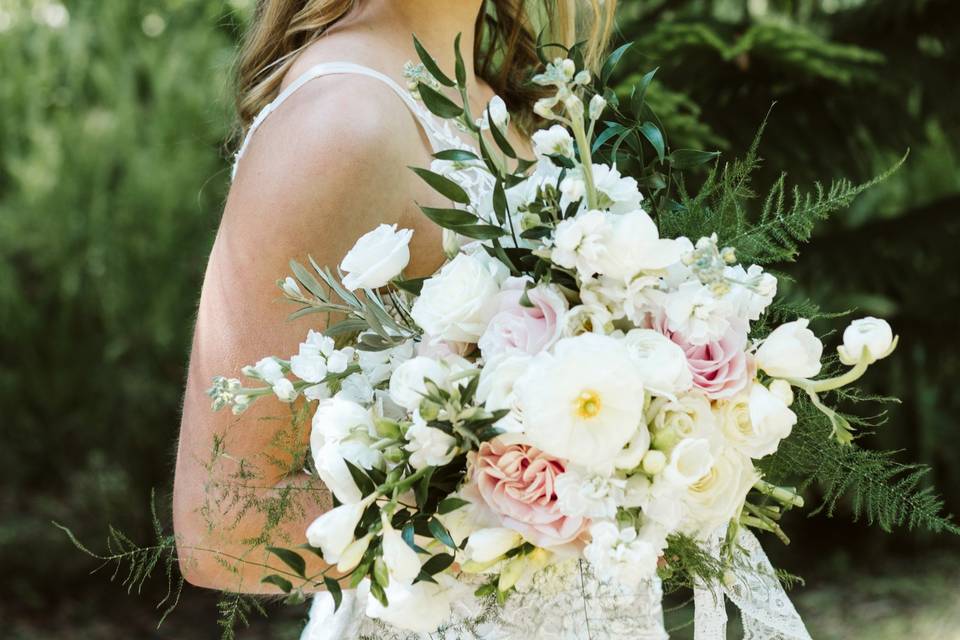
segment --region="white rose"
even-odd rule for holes
[[[400,274],[410,260],[409,243],[414,231],[406,229],[398,231],[396,225],[383,224],[361,237],[343,259],[339,268],[346,273],[342,281],[344,287],[352,291],[358,289],[378,289]]]
[[[681,497],[687,508],[687,530],[701,535],[710,533],[726,524],[740,513],[748,492],[759,478],[749,458],[732,447],[726,447],[714,455],[714,463],[708,473],[688,487]]]
[[[354,531],[366,507],[363,503],[358,502],[354,504],[344,504],[329,511],[318,517],[307,529],[306,536],[310,546],[320,549],[327,564],[335,564],[339,562],[342,554],[354,540]]]
[[[810,378],[820,373],[823,346],[821,342],[812,331],[808,329],[809,319],[799,319],[779,326],[762,342],[756,353],[757,366],[771,376],[777,378]]]
[[[423,394],[427,391],[425,380],[429,379],[440,386],[444,385],[448,374],[443,365],[436,360],[423,356],[418,356],[406,361],[396,368],[390,378],[389,391],[391,399],[397,404],[411,411],[417,409],[424,398]]]
[[[660,332],[646,329],[635,329],[628,332],[624,338],[623,342],[637,366],[645,387],[653,393],[670,396],[689,390],[694,383],[686,356],[682,348]]]
[[[534,133],[532,137],[535,152],[538,157],[544,157],[552,155],[557,155],[570,158],[573,158],[573,139],[567,129],[560,125],[554,125],[547,129],[540,130]]]
[[[598,264],[600,273],[612,278],[629,280],[643,271],[659,270],[679,261],[683,251],[683,245],[671,239],[661,239],[656,225],[645,211],[638,209],[629,212],[610,216],[610,221],[605,230],[604,244],[606,249],[600,257]]]
[[[436,632],[439,626],[450,619],[452,602],[465,599],[472,594],[464,586],[451,576],[442,573],[434,576],[435,583],[422,581],[412,585],[407,585],[393,581],[384,590],[388,600],[388,606],[384,607],[376,598],[367,597],[366,615],[372,618],[381,620],[385,623],[420,634],[431,634]]]
[[[490,318],[496,311],[496,296],[508,274],[506,267],[501,263],[483,254],[460,254],[444,267],[438,273],[424,282],[421,294],[411,309],[411,315],[420,327],[432,338],[460,342],[476,342],[483,333]]]
[[[506,432],[521,432],[523,428],[514,387],[516,382],[526,371],[533,357],[523,353],[503,353],[489,360],[481,370],[476,397],[489,412],[507,409],[511,412],[496,423],[497,427]]]
[[[525,433],[532,444],[547,453],[587,467],[607,465],[634,436],[643,419],[644,387],[633,362],[614,338],[592,334],[584,334],[576,337],[563,339],[555,345],[553,354],[543,352],[535,357],[528,370],[516,383],[517,396],[524,419]]]
[[[664,480],[675,487],[688,487],[708,473],[713,465],[714,459],[710,441],[702,438],[691,438],[683,440],[673,448],[667,465],[662,472]]]
[[[421,562],[416,552],[403,539],[401,533],[389,526],[389,523],[385,521],[385,526],[382,536],[383,559],[389,572],[391,582],[396,581],[401,584],[410,585],[419,574],[421,570]]]
[[[428,426],[422,421],[415,421],[405,434],[408,442],[404,449],[412,453],[409,462],[416,470],[429,466],[442,466],[448,464],[453,458],[457,452],[456,439],[439,429]]]
[[[727,407],[722,410],[722,429],[729,442],[741,451],[752,458],[761,458],[776,451],[781,440],[789,436],[798,418],[781,398],[759,383],[754,383],[751,388],[748,401],[748,416],[743,416],[742,399],[729,402]]]
[[[721,437],[708,398],[698,393],[689,393],[672,400],[664,398],[655,398],[647,409],[646,417],[653,435],[654,447],[669,452],[681,439],[694,438],[706,439],[714,446],[718,445]]]
[[[320,401],[312,422],[310,445],[315,466],[320,477],[341,503],[348,504],[359,502],[362,496],[343,460],[348,460],[354,465],[368,469],[379,465],[382,459],[381,454],[370,447],[376,440],[376,432],[370,412],[358,404],[341,397]]]
[[[491,527],[482,529],[472,532],[469,536],[467,544],[464,550],[467,557],[470,561],[478,563],[487,563],[496,560],[512,549],[523,543],[523,537],[514,530],[501,527]]]
[[[858,363],[862,357],[866,357],[868,365],[887,356],[895,349],[897,340],[893,335],[890,325],[884,320],[872,317],[855,320],[845,329],[843,336],[843,344],[837,348],[841,361],[848,366],[852,366]]]

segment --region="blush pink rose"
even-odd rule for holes
[[[546,284],[529,289],[527,296],[532,306],[525,306],[520,303],[528,280],[521,278],[508,278],[496,298],[497,308],[478,344],[484,357],[488,359],[506,351],[517,350],[531,354],[535,354],[550,346],[559,338],[562,327],[562,318],[568,307],[566,300],[560,292]]]
[[[721,338],[702,345],[693,345],[681,334],[669,331],[664,322],[656,323],[658,329],[684,350],[693,377],[694,387],[700,389],[711,399],[724,399],[732,397],[745,389],[753,375],[752,359],[747,356],[746,349],[748,340],[746,330],[732,325]]]
[[[472,455],[472,473],[467,495],[471,495],[487,506],[501,520],[502,526],[515,530],[531,543],[541,547],[553,547],[574,542],[585,533],[590,523],[587,518],[566,516],[559,511],[554,486],[556,478],[566,470],[563,462],[509,436],[502,436],[481,444],[478,451]]]

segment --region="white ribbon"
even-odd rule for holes
[[[694,590],[695,614],[695,640],[722,640],[726,638],[726,623],[725,598],[729,598],[740,610],[745,640],[812,640],[800,617],[776,576],[774,569],[755,536],[745,528],[740,528],[736,542],[740,555],[738,565],[720,584],[698,586]],[[720,532],[711,538],[710,552],[718,557],[724,533]]]

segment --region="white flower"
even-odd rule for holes
[[[676,487],[688,487],[708,473],[714,462],[710,441],[702,438],[689,438],[681,441],[671,451],[669,461],[662,473],[665,481]]]
[[[363,373],[355,373],[342,380],[340,391],[335,395],[362,405],[368,405],[372,403],[374,398],[374,389],[369,379]]]
[[[688,487],[682,495],[682,499],[687,508],[686,530],[700,534],[707,534],[726,524],[740,513],[748,493],[759,477],[748,457],[731,447],[721,449],[714,457],[714,464],[705,475]]]
[[[884,320],[873,317],[868,317],[855,320],[845,329],[843,336],[843,344],[837,348],[841,361],[848,366],[852,366],[858,363],[863,356],[867,359],[868,365],[889,355],[895,349],[897,341],[894,337],[890,325]]]
[[[561,202],[561,206],[564,210],[570,203],[583,199],[586,193],[586,183],[577,170],[571,170],[560,183],[559,188],[562,195]]]
[[[407,341],[396,347],[378,351],[368,351],[364,350],[358,351],[358,361],[362,371],[372,385],[376,385],[389,379],[396,368],[401,364],[413,356],[414,346],[413,341]]]
[[[551,255],[552,261],[560,266],[568,268],[576,268],[582,278],[587,278],[600,271],[600,265],[606,251],[605,243],[607,238],[608,215],[598,209],[580,213],[574,217],[563,220],[557,227],[554,234],[554,245]]]
[[[361,237],[343,259],[339,268],[346,273],[342,281],[344,287],[352,291],[358,289],[376,289],[382,287],[399,274],[407,265],[410,259],[409,244],[413,231],[406,229],[398,231],[396,225],[383,224]]]
[[[297,397],[297,393],[292,382],[288,379],[284,377],[277,380],[272,384],[272,389],[277,398],[283,402],[292,403]]]
[[[552,155],[557,155],[565,157],[572,158],[574,153],[573,146],[573,139],[567,129],[558,124],[547,129],[543,129],[534,133],[532,137],[535,152],[538,157],[544,157]]]
[[[592,120],[596,120],[600,118],[604,109],[606,108],[607,102],[600,94],[594,95],[589,104],[589,118]]]
[[[451,576],[442,573],[434,576],[435,583],[421,581],[412,585],[406,585],[392,580],[384,590],[389,604],[385,608],[375,597],[367,597],[366,615],[372,618],[381,620],[385,623],[420,634],[436,633],[438,627],[450,618],[452,602],[464,599],[472,593]]]
[[[642,581],[655,575],[660,551],[646,540],[639,538],[636,530],[631,527],[621,529],[613,522],[601,521],[595,523],[590,527],[591,541],[583,551],[585,558],[603,582],[615,582],[628,587],[636,587]]]
[[[777,378],[810,378],[820,373],[823,346],[821,342],[812,331],[808,329],[809,319],[799,319],[779,326],[761,343],[755,357],[757,366],[771,376]]]
[[[336,565],[337,571],[344,574],[348,573],[358,566],[363,556],[366,552],[373,537],[373,533],[367,533],[362,537],[351,542],[342,553],[339,560]]]
[[[639,190],[637,181],[631,177],[623,177],[617,169],[604,164],[592,164],[593,177],[599,200],[598,204],[599,208],[608,210],[615,214],[624,214],[634,211],[639,210],[643,197]]]
[[[497,427],[506,432],[521,432],[523,428],[514,387],[516,382],[526,371],[532,359],[530,355],[523,353],[506,353],[498,355],[486,362],[481,371],[476,396],[489,412],[506,409],[511,412],[496,423]]]
[[[496,560],[512,549],[523,543],[523,537],[514,530],[501,527],[492,527],[476,530],[470,534],[464,552],[470,561],[478,563],[487,563]]]
[[[565,323],[563,335],[568,337],[580,335],[586,333],[596,333],[605,334],[613,329],[613,316],[606,307],[596,304],[582,304],[570,309],[565,318]]]
[[[354,540],[354,531],[366,507],[364,503],[359,502],[352,504],[344,504],[328,511],[317,518],[307,529],[306,536],[310,545],[321,550],[324,560],[329,564],[335,564],[339,562],[343,553]]]
[[[484,113],[483,120],[489,126],[487,122],[487,112],[494,123],[500,130],[504,130],[509,123],[510,117],[507,107],[503,99],[496,95],[489,101],[487,109]]]
[[[287,276],[282,283],[281,288],[286,295],[292,298],[301,298],[303,294],[302,293],[297,282],[293,277]]]
[[[605,227],[603,243],[606,249],[599,256],[598,271],[604,275],[618,279],[629,280],[643,271],[659,270],[679,261],[683,251],[683,245],[671,239],[660,239],[658,229],[650,217],[643,210],[638,209],[609,217]]]
[[[384,530],[382,536],[383,559],[389,572],[391,582],[396,581],[405,585],[410,585],[419,574],[421,569],[421,562],[416,552],[403,539],[401,533],[391,527],[388,521],[384,515]]]
[[[460,254],[433,276],[424,282],[420,297],[415,302],[411,310],[412,317],[429,337],[458,342],[475,342],[483,333],[490,318],[496,310],[495,296],[499,293],[500,285],[508,275],[506,267],[498,261],[479,253],[475,255]]]
[[[713,445],[717,445],[721,439],[710,402],[706,397],[698,393],[687,393],[673,400],[657,398],[651,402],[646,415],[653,437],[655,447],[669,452],[680,440],[688,438],[700,438],[708,440]]]
[[[524,418],[525,433],[533,445],[547,453],[589,467],[608,464],[633,437],[642,420],[644,397],[643,385],[633,362],[616,339],[594,334],[585,334],[564,339],[555,344],[554,353],[541,353],[535,357],[526,373],[516,383],[517,396]]]
[[[626,484],[625,480],[589,472],[588,470],[571,466],[556,478],[554,488],[557,498],[557,508],[563,514],[570,517],[607,518],[615,517],[618,503],[622,498]]]
[[[290,358],[291,372],[302,380],[316,384],[324,380],[327,374],[326,356],[324,352],[328,339],[330,349],[327,353],[332,352],[333,344],[332,339],[318,332],[310,330],[306,341],[300,344],[298,353]]]
[[[642,424],[628,443],[617,455],[613,461],[614,468],[625,470],[631,470],[637,467],[648,452],[651,442],[651,438],[649,430]]]
[[[338,396],[320,402],[313,417],[310,444],[315,466],[320,477],[341,503],[347,504],[358,503],[363,497],[344,461],[348,460],[354,465],[369,469],[380,464],[382,457],[380,453],[369,446],[376,441],[376,433],[370,411],[357,404]]]
[[[448,373],[441,363],[434,359],[423,356],[418,356],[406,361],[396,368],[390,378],[389,392],[392,400],[397,404],[411,411],[415,410],[420,404],[426,391],[426,380],[428,379],[441,386],[445,383]]]
[[[291,381],[284,377],[283,370],[279,362],[274,357],[267,357],[262,359],[251,367],[244,367],[243,373],[248,376],[258,378],[270,385],[275,395],[283,402],[292,402],[296,399],[297,394]]]
[[[628,332],[624,338],[623,343],[636,364],[646,389],[656,394],[671,396],[688,390],[692,387],[693,381],[685,353],[681,347],[659,332],[646,329],[635,329]]]
[[[728,442],[745,454],[753,458],[761,458],[776,451],[781,440],[789,436],[798,418],[789,408],[782,399],[759,383],[754,383],[747,398],[739,397],[719,405],[721,428]]]
[[[725,268],[723,273],[728,282],[732,284],[730,291],[725,297],[729,299],[733,306],[735,314],[750,321],[756,321],[772,301],[777,291],[777,279],[773,275],[764,272],[760,266],[752,265],[746,270],[740,265],[734,265]]]
[[[341,350],[337,350],[330,353],[327,359],[327,369],[332,373],[343,373],[349,366],[352,361],[356,351],[351,347],[347,347]]]
[[[725,335],[730,325],[730,319],[733,315],[729,305],[724,303],[714,295],[710,288],[695,280],[683,283],[677,289],[666,296],[664,310],[669,330],[681,334],[691,345],[701,345],[718,340]]]
[[[439,429],[428,426],[422,419],[414,421],[405,434],[408,444],[404,447],[407,451],[412,453],[409,460],[411,465],[417,470],[427,466],[442,466],[448,464],[453,458],[457,452],[456,439]]]

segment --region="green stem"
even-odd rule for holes
[[[804,500],[792,489],[784,487],[779,487],[760,479],[754,486],[759,492],[785,505],[795,506],[801,509],[804,505]]]
[[[598,201],[592,169],[592,154],[589,143],[588,137],[584,129],[582,118],[571,118],[571,125],[579,152],[584,180],[586,186],[588,207],[591,209],[596,209],[598,205]]]

